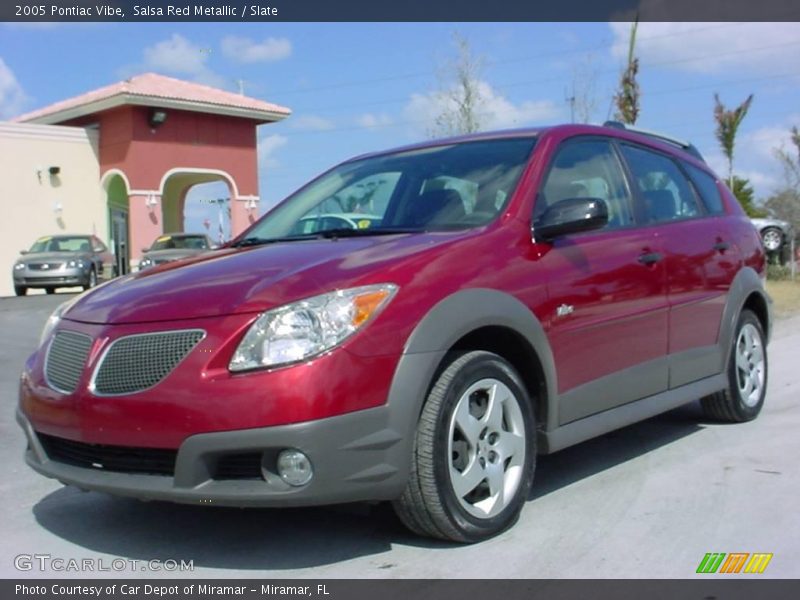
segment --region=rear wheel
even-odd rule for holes
[[[496,535],[517,521],[531,486],[535,462],[535,428],[531,403],[521,379],[512,366],[499,356],[488,352],[476,351],[462,355],[451,363],[438,378],[425,403],[417,428],[411,472],[405,493],[393,503],[398,516],[414,533],[459,542],[474,542]]]
[[[18,296],[25,296],[27,293],[27,287],[23,286],[14,286],[15,295]]]
[[[47,295],[51,295],[55,293],[55,288],[51,287],[46,287],[45,290]]]
[[[735,422],[745,422],[756,418],[761,410],[765,397],[767,385],[767,357],[765,337],[761,323],[752,311],[744,309],[739,317],[727,371],[728,385],[727,389],[702,399],[701,404],[707,416],[720,421]]]

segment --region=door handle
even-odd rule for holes
[[[713,249],[721,253],[722,253],[729,249],[731,245],[727,242],[721,241],[719,241],[713,245]]]
[[[638,258],[638,262],[644,265],[648,266],[656,263],[662,260],[663,258],[662,254],[657,252],[648,252],[641,254]]]

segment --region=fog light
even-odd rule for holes
[[[277,466],[279,475],[287,484],[297,487],[305,485],[313,478],[313,471],[311,463],[308,457],[301,451],[294,449],[288,449],[283,451],[278,455]]]

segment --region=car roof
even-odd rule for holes
[[[679,156],[698,167],[710,171],[708,166],[694,147],[690,144],[663,134],[644,130],[628,129],[622,124],[609,122],[608,125],[572,124],[563,124],[544,127],[509,129],[475,133],[451,137],[435,139],[376,152],[364,154],[345,161],[350,162],[384,155],[477,141],[540,137],[545,134],[559,134],[565,137],[581,135],[600,135],[629,141],[653,147],[666,153]],[[688,147],[681,147],[684,143]]]

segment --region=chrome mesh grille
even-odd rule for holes
[[[99,365],[94,379],[93,390],[100,395],[118,395],[134,393],[153,387],[168,375],[175,367],[200,341],[206,333],[201,330],[185,330],[134,335],[120,338],[112,343]]]
[[[86,335],[69,331],[60,331],[55,334],[48,350],[45,367],[45,374],[48,385],[55,390],[66,393],[71,393],[75,391],[92,344],[92,339]]]

